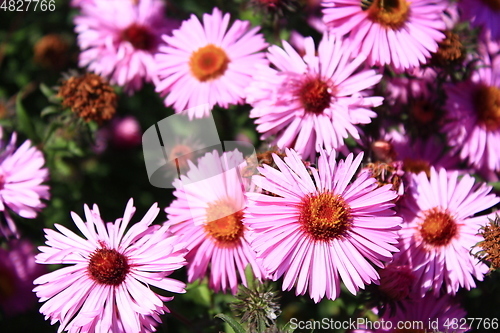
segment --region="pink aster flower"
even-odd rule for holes
[[[79,7],[94,3],[95,0],[71,0],[70,3],[71,6],[75,7]]]
[[[160,47],[160,52],[157,56],[159,82],[156,85],[156,89],[162,96],[167,95],[164,103],[168,106],[172,105],[178,114],[187,108],[195,107],[208,103],[209,107],[205,109],[197,108],[200,112],[190,113],[189,116],[199,118],[206,116],[211,108],[216,104],[225,108],[230,104],[241,104],[245,99],[244,88],[251,82],[255,64],[266,64],[267,62],[261,52],[267,45],[262,35],[257,33],[258,27],[250,29],[250,22],[237,20],[233,22],[232,26],[228,29],[230,17],[229,13],[223,16],[219,9],[214,8],[212,14],[203,14],[203,25],[194,14],[189,20],[184,21],[179,29],[174,31],[171,36],[163,36],[163,40],[169,45]]]
[[[8,249],[0,248],[0,309],[8,316],[21,313],[28,310],[36,304],[36,298],[32,291],[33,285],[32,281],[44,273],[45,271],[42,266],[36,264],[35,260],[34,247],[29,241],[23,240],[13,240],[8,243]]]
[[[174,25],[164,17],[164,6],[161,0],[108,0],[85,3],[81,3],[81,14],[75,18],[75,31],[78,35],[77,41],[81,51],[79,58],[79,65],[83,67],[87,65],[89,70],[108,78],[112,84],[124,86],[126,91],[131,93],[141,88],[144,81],[151,83],[155,70],[154,54],[158,49],[162,34],[169,33]]]
[[[496,1],[480,0],[482,1],[472,0],[462,0],[458,2],[458,7],[464,20],[470,20],[472,27],[481,27],[483,33],[490,35],[493,40],[500,40],[500,26],[498,23],[500,19],[500,6]]]
[[[168,219],[167,223],[175,234],[180,235],[182,241],[186,242],[189,252],[186,256],[188,263],[188,279],[190,283],[209,274],[209,286],[217,291],[230,289],[233,294],[237,293],[239,279],[246,287],[247,283],[244,272],[246,266],[250,265],[255,276],[260,280],[263,276],[262,269],[249,245],[247,233],[247,228],[242,221],[244,209],[246,205],[244,188],[245,184],[242,184],[239,165],[245,162],[242,155],[239,151],[225,152],[220,156],[216,150],[199,159],[197,166],[190,162],[190,170],[174,182],[175,189],[174,194],[177,198],[169,207],[165,209]]]
[[[442,132],[447,134],[449,145],[459,152],[461,159],[466,160],[472,165],[477,168],[485,167],[490,170],[499,171],[500,167],[500,129],[500,68],[492,68],[485,66],[481,66],[472,73],[471,79],[452,85],[446,86],[447,100],[445,107],[446,114]]]
[[[403,302],[392,312],[387,310],[381,318],[375,323],[362,319],[358,319],[357,323],[366,328],[352,331],[352,333],[385,333],[414,332],[431,332],[462,333],[470,330],[467,320],[465,320],[466,312],[460,306],[456,299],[447,294],[437,297],[431,293],[427,293],[424,297],[416,299],[409,299]]]
[[[459,158],[454,154],[450,154],[447,148],[439,137],[435,135],[425,138],[417,138],[412,140],[410,136],[394,129],[383,135],[383,141],[378,141],[377,143],[387,142],[390,146],[390,154],[391,160],[403,162],[403,171],[417,174],[423,171],[430,175],[430,167],[440,168],[444,168],[449,171],[459,169]]]
[[[446,7],[446,1],[438,0],[416,0],[412,1],[400,0],[389,1],[377,0],[370,1],[354,0],[323,0],[324,12],[324,20],[332,33],[339,36],[347,36],[356,47],[358,52],[368,55],[368,65],[389,65],[398,72],[425,64],[432,53],[437,51],[439,42],[445,38],[444,34],[440,30],[446,29],[442,16],[443,11]]]
[[[21,217],[31,219],[36,218],[38,212],[46,206],[41,199],[49,199],[49,187],[41,184],[48,180],[48,169],[43,168],[45,161],[42,152],[32,146],[29,140],[25,141],[20,147],[16,149],[17,134],[13,133],[9,143],[0,142],[0,210],[3,214],[7,225],[0,224],[0,234],[6,237],[12,235],[19,236],[16,226],[8,211],[11,210]],[[0,127],[0,138],[2,135],[2,131]]]
[[[313,39],[309,37],[304,40],[305,54],[302,58],[287,42],[283,41],[284,49],[274,46],[269,47],[268,58],[277,70],[260,64],[254,76],[254,80],[247,89],[247,102],[254,106],[249,116],[256,118],[257,130],[263,134],[261,140],[275,136],[273,143],[280,148],[291,147],[306,158],[315,156],[321,147],[325,147],[328,151],[341,148],[349,134],[356,139],[360,139],[358,124],[367,124],[377,115],[369,108],[381,105],[383,98],[371,96],[367,90],[379,82],[382,77],[372,70],[357,71],[366,58],[352,54],[349,45],[329,35],[324,35],[316,53]]]
[[[431,169],[430,178],[423,172],[417,175],[413,175],[413,183],[401,208],[401,213],[405,222],[400,232],[401,237],[400,246],[401,252],[395,257],[398,262],[407,262],[414,270],[422,296],[431,288],[435,294],[440,293],[441,287],[445,286],[447,294],[455,294],[460,287],[464,287],[469,290],[475,287],[474,278],[482,280],[484,275],[488,270],[488,266],[480,261],[471,254],[471,249],[481,240],[481,236],[477,234],[480,228],[488,223],[488,215],[474,216],[478,213],[490,208],[498,203],[500,199],[493,194],[488,194],[492,188],[484,185],[478,186],[474,183],[474,178],[468,175],[464,175],[458,180],[458,172],[448,172],[444,169]]]
[[[296,151],[287,149],[284,161],[274,154],[274,160],[279,170],[266,166],[259,168],[261,175],[253,176],[253,183],[271,195],[259,193],[246,193],[249,201],[245,214],[245,222],[251,231],[251,245],[263,263],[264,268],[270,273],[273,281],[283,277],[283,290],[290,290],[295,284],[297,296],[307,292],[316,303],[325,297],[333,300],[339,296],[341,280],[350,292],[354,294],[365,285],[378,280],[379,276],[372,264],[381,267],[392,258],[392,252],[398,251],[392,244],[397,244],[397,232],[402,219],[394,214],[392,201],[397,197],[390,185],[379,187],[369,172],[360,172],[351,184],[363,157],[362,153],[354,157],[351,153],[345,160],[335,161],[335,154],[328,156],[323,152],[318,160],[318,169],[311,167],[307,170]]]
[[[76,213],[71,214],[76,225],[85,238],[79,236],[62,225],[55,225],[59,232],[46,228],[47,246],[38,247],[41,253],[36,256],[36,262],[43,264],[64,264],[68,266],[42,276],[33,282],[38,286],[34,289],[41,302],[47,302],[40,308],[40,312],[50,319],[52,324],[59,321],[61,325],[58,331],[79,332],[119,332],[126,333],[153,332],[157,323],[161,321],[159,315],[169,311],[163,302],[174,298],[161,296],[152,291],[150,286],[177,293],[183,293],[186,284],[167,277],[175,270],[185,265],[185,251],[184,244],[180,243],[177,237],[171,235],[166,226],[150,225],[159,213],[159,209],[155,203],[145,215],[141,221],[126,229],[135,211],[131,198],[125,209],[124,216],[114,222],[104,223],[96,204],[91,211],[88,206],[84,205],[86,223]]]

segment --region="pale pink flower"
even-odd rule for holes
[[[142,131],[139,123],[137,119],[133,116],[129,116],[131,115],[121,118],[115,118],[110,125],[111,142],[114,146],[127,149],[135,147],[141,144],[142,140]]]
[[[389,65],[395,70],[399,72],[425,64],[433,52],[437,51],[439,42],[445,38],[444,34],[439,30],[445,30],[445,24],[442,17],[447,1],[439,0],[415,0],[411,1],[401,0],[388,1],[378,0],[369,1],[353,0],[322,0],[324,20],[328,27],[330,32],[340,37],[345,36],[351,40],[357,51],[368,56],[367,60],[369,65]]]
[[[297,295],[308,293],[315,302],[319,302],[324,296],[333,300],[339,296],[341,280],[349,291],[354,294],[366,285],[379,280],[379,276],[372,264],[383,268],[384,263],[392,259],[392,252],[396,252],[397,234],[402,219],[395,215],[393,201],[397,196],[390,185],[379,187],[369,172],[363,171],[355,176],[363,157],[362,153],[354,157],[351,153],[345,160],[335,161],[335,153],[329,156],[323,152],[318,160],[318,169],[312,167],[308,169],[295,151],[287,149],[284,160],[273,154],[278,170],[266,165],[258,170],[262,173],[253,177],[253,182],[265,192],[261,193],[246,193],[249,201],[245,214],[245,222],[250,230],[251,247],[256,251],[273,280],[283,279],[282,290],[290,290],[295,286]]]
[[[360,138],[359,124],[368,124],[377,115],[369,108],[381,105],[384,98],[372,96],[368,90],[378,83],[382,77],[373,70],[359,70],[366,58],[352,53],[349,45],[329,35],[324,35],[316,53],[315,45],[311,36],[304,40],[305,55],[301,57],[287,42],[283,41],[284,49],[274,45],[269,48],[268,58],[277,69],[262,65],[258,66],[254,76],[254,80],[247,89],[247,102],[253,106],[249,117],[256,118],[257,130],[262,134],[261,139],[274,138],[273,143],[280,148],[292,148],[307,158],[315,156],[322,146],[328,151],[342,147],[346,138],[350,135],[356,139]]]
[[[11,240],[8,244],[6,249],[0,247],[0,308],[5,314],[9,316],[21,313],[27,311],[35,305],[37,299],[32,291],[33,287],[33,280],[46,272],[42,266],[36,264],[35,259],[34,247],[28,240]]]
[[[43,154],[27,140],[20,147],[16,148],[17,134],[13,133],[8,144],[4,142],[0,142],[0,210],[3,214],[7,225],[0,224],[0,235],[7,237],[11,235],[19,236],[16,226],[10,215],[10,210],[24,218],[32,219],[37,217],[38,213],[45,205],[41,199],[49,199],[49,186],[41,184],[49,179],[48,169],[43,167],[45,162]],[[0,127],[0,138],[2,132]]]
[[[156,57],[159,78],[155,88],[162,96],[167,95],[164,103],[168,106],[172,105],[178,114],[188,108],[193,110],[188,116],[199,118],[207,116],[210,109],[216,104],[225,108],[232,104],[241,104],[245,99],[244,88],[251,82],[255,64],[267,64],[264,54],[258,51],[263,50],[267,45],[262,35],[257,33],[258,27],[250,28],[250,22],[235,20],[229,28],[230,14],[223,15],[219,9],[214,8],[212,14],[203,14],[203,25],[194,14],[188,20],[184,21],[179,29],[174,31],[171,36],[162,36],[167,45],[160,47],[160,52]],[[208,103],[209,108],[192,108]]]
[[[81,4],[81,14],[75,17],[75,31],[78,35],[77,41],[81,51],[79,58],[79,65],[83,67],[87,66],[89,70],[108,78],[112,84],[123,86],[127,92],[131,93],[140,89],[144,82],[151,82],[156,69],[154,55],[158,50],[162,35],[170,32],[174,26],[173,22],[166,19],[164,15],[164,3],[160,0],[107,0],[105,1],[95,1]]]
[[[488,266],[473,256],[472,249],[482,239],[478,232],[481,227],[486,225],[489,221],[487,215],[476,216],[476,214],[492,207],[498,203],[500,199],[493,194],[489,194],[491,187],[484,185],[480,186],[474,183],[474,178],[464,174],[460,180],[457,172],[448,172],[444,169],[430,169],[430,180],[425,172],[412,177],[413,182],[406,196],[401,208],[401,214],[405,222],[400,232],[401,239],[399,245],[401,252],[396,255],[396,260],[401,263],[406,263],[412,267],[417,278],[417,285],[422,296],[431,288],[435,294],[439,294],[443,286],[448,294],[455,294],[461,286],[469,290],[476,286],[474,279],[482,280],[484,275],[488,270]]]
[[[80,7],[91,4],[95,2],[95,0],[71,0],[70,3],[71,6],[74,7]]]
[[[51,323],[60,322],[59,331],[78,332],[101,332],[126,333],[153,332],[157,323],[161,321],[159,315],[169,311],[163,302],[170,300],[174,297],[163,297],[151,290],[150,286],[177,293],[183,293],[186,284],[167,277],[175,270],[185,265],[185,248],[178,238],[171,235],[167,226],[151,225],[160,211],[156,203],[152,206],[141,221],[126,229],[135,211],[131,198],[125,209],[124,216],[113,222],[106,223],[102,220],[96,204],[91,211],[88,206],[84,205],[86,223],[75,212],[70,215],[85,238],[79,236],[62,225],[54,224],[59,232],[45,228],[47,246],[38,247],[41,252],[35,257],[38,264],[63,264],[68,265],[34,280],[36,294],[44,304],[40,309],[40,313],[51,319]]]
[[[176,199],[166,210],[168,221],[166,222],[174,233],[180,235],[182,241],[186,242],[189,252],[186,256],[188,263],[188,282],[208,276],[209,286],[216,291],[223,291],[230,290],[233,294],[237,293],[239,280],[246,286],[245,268],[249,264],[258,280],[263,278],[262,268],[255,258],[255,254],[249,245],[247,228],[243,222],[243,210],[246,206],[245,189],[249,185],[242,182],[240,167],[245,165],[242,154],[237,151],[225,152],[221,155],[215,150],[199,159],[196,166],[189,160],[190,170],[174,182]]]
[[[459,153],[461,159],[466,160],[477,169],[484,168],[494,171],[500,171],[500,128],[500,68],[493,68],[482,65],[473,72],[471,79],[454,84],[450,84],[445,87],[447,98],[445,106],[444,124],[441,131],[447,135],[449,147],[454,147],[454,151]]]

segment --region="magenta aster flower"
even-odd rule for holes
[[[45,205],[41,199],[49,199],[49,187],[41,184],[48,180],[48,169],[42,167],[45,162],[43,154],[36,148],[31,146],[31,142],[27,140],[20,147],[16,149],[17,134],[13,133],[9,143],[0,142],[0,210],[3,214],[7,225],[0,224],[0,234],[6,237],[12,235],[19,236],[16,226],[8,211],[11,210],[23,218],[33,219]],[[2,135],[2,131],[0,127],[0,138]]]
[[[154,59],[154,54],[158,49],[162,34],[169,33],[173,27],[173,23],[165,19],[163,0],[107,0],[81,3],[81,14],[75,18],[75,31],[78,35],[77,42],[82,51],[79,57],[79,65],[83,67],[87,65],[89,70],[108,78],[112,84],[123,86],[128,93],[141,89],[144,81],[151,82],[156,69]]]
[[[52,324],[59,321],[61,325],[58,331],[79,332],[116,332],[131,333],[155,331],[155,326],[160,320],[159,315],[169,311],[163,303],[173,297],[163,297],[150,290],[152,286],[172,292],[183,293],[186,284],[167,277],[175,270],[185,265],[185,248],[178,238],[171,235],[166,226],[150,225],[159,213],[159,209],[155,203],[140,222],[136,223],[126,232],[127,227],[135,211],[132,198],[125,207],[124,217],[105,224],[96,205],[90,210],[88,206],[84,206],[86,222],[73,212],[72,217],[76,225],[86,238],[82,238],[62,225],[55,225],[59,232],[45,228],[47,245],[39,248],[41,253],[36,256],[36,262],[43,264],[63,264],[70,265],[38,278],[33,283],[38,286],[34,289],[41,302],[46,302],[40,309],[41,313],[51,320]]]
[[[402,206],[401,213],[405,222],[400,232],[401,237],[400,246],[401,252],[395,257],[398,262],[407,262],[414,270],[422,296],[431,288],[437,295],[444,285],[448,294],[455,294],[460,287],[464,287],[468,290],[475,287],[474,277],[480,281],[488,270],[488,266],[480,261],[471,254],[471,250],[482,238],[477,234],[480,228],[488,223],[488,215],[474,216],[478,213],[490,208],[498,203],[500,199],[493,194],[489,194],[491,187],[483,185],[479,186],[475,185],[473,176],[465,175],[459,180],[457,172],[448,172],[444,169],[431,169],[430,178],[423,172],[417,175],[413,175],[413,182]]]
[[[391,244],[397,244],[397,232],[402,219],[394,214],[392,201],[397,197],[390,185],[379,187],[369,172],[361,171],[352,183],[353,178],[362,161],[363,153],[354,158],[352,153],[344,160],[335,162],[335,154],[328,156],[322,152],[318,162],[318,169],[312,168],[307,169],[295,151],[287,149],[284,161],[274,154],[274,160],[279,170],[266,166],[259,168],[261,175],[253,176],[253,183],[271,195],[259,193],[246,193],[249,201],[245,214],[245,222],[250,230],[251,244],[274,280],[283,277],[283,290],[290,290],[295,284],[297,296],[307,292],[316,303],[326,296],[329,299],[335,299],[340,294],[340,280],[354,294],[365,285],[378,280],[379,276],[372,264],[383,268],[383,262],[390,260],[397,249]]]
[[[490,170],[499,171],[500,167],[500,129],[500,68],[493,68],[481,66],[474,72],[469,80],[446,86],[447,100],[445,107],[446,113],[442,132],[447,134],[449,145],[459,152],[461,159],[466,160],[476,168],[484,167]]]
[[[351,332],[354,333],[382,333],[419,332],[432,332],[463,333],[470,329],[465,320],[466,312],[460,306],[456,299],[447,294],[437,297],[431,293],[427,293],[424,297],[416,299],[409,299],[400,303],[400,305],[394,309],[394,312],[386,310],[376,325],[358,318],[359,327],[364,325],[365,329],[358,329]],[[383,326],[378,329],[373,328]]]
[[[387,1],[379,0],[368,1],[356,0],[323,0],[323,6],[324,20],[332,33],[339,36],[346,36],[352,41],[358,52],[368,55],[368,65],[389,65],[395,70],[400,72],[426,63],[432,52],[436,52],[438,48],[438,43],[446,37],[440,30],[445,30],[445,24],[441,15],[446,7],[446,1],[438,0],[416,0],[412,1],[400,0]]]
[[[405,134],[394,129],[382,136],[384,140],[377,143],[386,142],[390,145],[391,152],[390,153],[392,160],[403,162],[403,169],[405,172],[418,173],[425,171],[427,175],[430,175],[430,167],[440,168],[444,168],[448,171],[459,169],[459,158],[454,154],[450,154],[439,136],[432,136],[424,138],[411,139],[409,135]]]
[[[500,40],[500,26],[498,23],[500,19],[500,5],[498,2],[490,0],[483,0],[479,1],[475,0],[462,0],[458,2],[458,7],[464,20],[470,20],[472,27],[482,27],[482,32],[490,36],[495,40]]]
[[[263,53],[258,52],[264,49],[267,45],[262,35],[257,33],[258,27],[250,29],[250,22],[236,20],[228,30],[230,17],[229,13],[222,16],[220,9],[214,8],[212,14],[203,14],[203,26],[196,16],[192,15],[190,19],[184,21],[179,29],[174,31],[172,36],[163,36],[163,40],[169,45],[160,47],[160,52],[157,57],[159,81],[156,85],[156,91],[163,95],[169,94],[164,101],[167,106],[173,105],[178,114],[188,108],[192,108],[208,103],[210,108],[202,109],[192,109],[206,112],[189,113],[190,117],[202,118],[216,104],[226,108],[230,104],[241,104],[245,98],[244,88],[250,83],[255,64],[267,64]]]
[[[33,285],[32,281],[44,273],[45,271],[42,266],[36,264],[35,260],[34,247],[29,241],[16,239],[8,242],[8,249],[0,248],[0,309],[7,315],[12,315],[21,313],[28,310],[36,304],[36,297],[32,291]]]
[[[246,287],[247,283],[244,272],[246,266],[250,265],[255,276],[260,280],[263,276],[262,269],[256,259],[247,239],[247,229],[243,222],[243,210],[246,206],[244,186],[241,182],[239,165],[244,162],[242,154],[238,151],[226,152],[219,156],[219,152],[215,151],[199,159],[197,167],[189,161],[190,170],[174,182],[175,189],[174,194],[177,198],[169,207],[165,209],[168,219],[167,223],[175,234],[180,235],[182,241],[186,242],[189,252],[186,257],[188,264],[188,279],[190,283],[209,274],[209,286],[217,291],[230,289],[233,294],[237,293],[239,279]]]
[[[274,46],[269,47],[268,58],[277,69],[261,65],[255,73],[254,80],[247,90],[247,102],[253,106],[250,116],[256,118],[257,130],[264,135],[260,138],[265,139],[275,135],[274,143],[280,148],[293,148],[306,158],[315,156],[321,147],[325,147],[328,151],[341,148],[349,134],[359,140],[359,131],[356,125],[369,123],[377,115],[369,108],[381,105],[383,97],[371,97],[366,90],[372,87],[380,81],[381,76],[372,70],[357,71],[366,59],[362,56],[354,56],[348,46],[340,40],[325,34],[316,52],[312,37],[304,40],[305,54],[302,58],[287,42],[283,41],[284,49]]]

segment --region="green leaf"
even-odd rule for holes
[[[226,322],[233,329],[235,333],[246,333],[245,329],[243,328],[241,324],[236,321],[234,317],[228,316],[224,314],[219,314],[214,317],[219,318]]]
[[[202,284],[199,282],[195,282],[191,284],[188,284],[187,289],[187,293],[183,295],[183,298],[188,299],[192,301],[197,304],[201,305],[207,308],[209,308],[211,304],[212,291],[209,289],[207,284]]]
[[[500,191],[500,182],[492,182],[488,184],[488,185],[492,186],[495,191]]]
[[[55,95],[55,92],[53,90],[43,83],[40,84],[40,89],[43,94],[48,98],[50,98]]]
[[[287,324],[283,326],[281,330],[286,332],[288,333],[292,333],[296,330],[292,328],[291,327],[291,322],[289,322],[291,321],[287,322]]]
[[[53,106],[46,106],[41,112],[41,117],[44,117],[52,114],[59,113],[59,109],[57,107]]]
[[[17,95],[16,100],[16,111],[18,123],[18,129],[22,132],[30,139],[34,142],[39,142],[39,139],[34,129],[33,124],[22,103],[22,96],[23,94],[21,90]]]
[[[253,272],[252,268],[250,264],[248,264],[245,269],[245,275],[248,286],[249,289],[253,289],[255,284],[255,276]]]

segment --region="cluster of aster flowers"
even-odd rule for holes
[[[248,270],[258,282],[275,281],[283,289],[317,302],[341,298],[342,288],[355,295],[363,293],[371,297],[365,308],[388,322],[437,320],[442,326],[417,328],[421,330],[449,330],[443,324],[467,316],[456,296],[460,290],[471,290],[498,266],[498,222],[496,212],[500,200],[489,183],[500,181],[500,32],[500,8],[495,1],[399,0],[322,0],[308,21],[317,34],[304,37],[294,30],[289,40],[272,40],[260,32],[261,28],[215,8],[199,17],[194,14],[182,21],[167,17],[164,0],[75,0],[75,30],[80,51],[78,65],[93,73],[68,80],[59,93],[65,105],[85,119],[101,122],[114,116],[117,97],[102,77],[131,95],[151,83],[165,106],[188,116],[190,122],[209,117],[214,106],[224,109],[247,103],[248,119],[260,137],[258,153],[219,149],[199,151],[210,146],[192,139],[162,143],[179,174],[172,184],[174,198],[160,217],[161,223],[153,223],[162,210],[155,203],[139,222],[130,224],[136,209],[131,198],[122,217],[106,223],[97,206],[84,206],[85,219],[72,212],[71,217],[80,235],[61,224],[45,229],[46,243],[35,257],[32,248],[16,240],[0,250],[0,277],[4,280],[0,305],[9,311],[21,311],[25,305],[14,301],[12,296],[25,294],[30,280],[41,304],[40,312],[63,332],[154,332],[169,309],[164,303],[173,299],[162,292],[186,293],[186,284],[202,280],[215,292],[237,294],[240,287],[256,309],[258,292],[249,290]],[[35,218],[49,199],[48,172],[42,152],[27,141],[16,149],[16,134],[0,145],[0,236],[20,236],[11,212],[22,218]],[[272,326],[280,312],[272,292],[259,315],[245,314],[245,301],[235,307],[252,328]],[[129,139],[126,147],[138,144],[140,128],[133,120],[115,120],[116,134]],[[43,275],[35,264],[64,266]],[[186,283],[168,276],[185,266]],[[260,7],[270,3],[283,14],[279,1],[261,1]],[[393,332],[397,329],[366,329],[362,331]],[[262,326],[252,318],[265,320]]]

